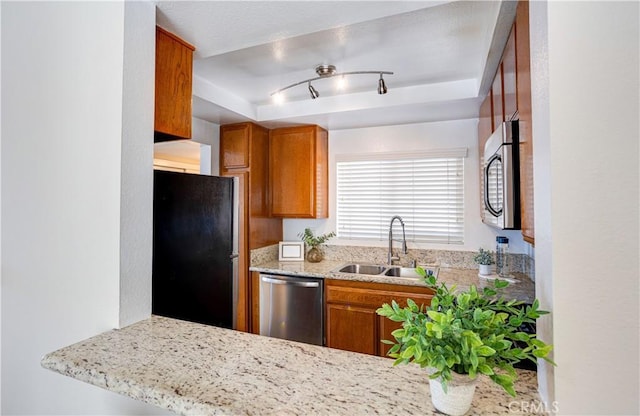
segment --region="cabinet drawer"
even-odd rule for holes
[[[419,305],[423,304],[428,305],[434,295],[428,294],[422,294],[399,291],[383,291],[357,288],[326,286],[326,302],[334,304],[356,305],[366,307],[376,308],[380,307],[385,303],[390,303],[394,300],[404,307],[406,303],[407,298],[411,298]]]

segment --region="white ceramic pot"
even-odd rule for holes
[[[451,416],[462,416],[470,409],[474,395],[478,379],[471,380],[467,375],[461,375],[453,373],[453,378],[448,384],[446,394],[443,389],[440,378],[430,379],[430,390],[432,402],[435,408],[441,412]]]
[[[486,265],[480,264],[479,267],[479,274],[484,275],[488,275],[492,274],[492,266],[490,265]]]

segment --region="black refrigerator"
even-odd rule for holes
[[[154,171],[152,313],[173,318],[234,329],[236,325],[236,315],[238,272],[238,210],[237,179],[162,171]]]

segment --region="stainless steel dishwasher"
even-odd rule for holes
[[[324,321],[323,314],[323,280],[315,278],[260,274],[260,334],[273,337],[319,345],[323,345]]]

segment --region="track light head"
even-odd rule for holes
[[[308,84],[308,88],[312,99],[315,99],[319,97],[319,94],[317,90],[312,86],[310,82]]]
[[[387,88],[383,78],[383,76],[381,72],[380,77],[378,83],[378,94],[386,94],[387,92]]]

